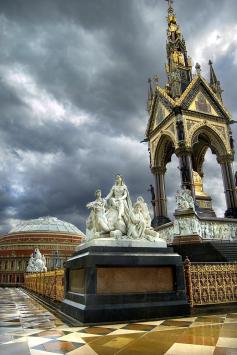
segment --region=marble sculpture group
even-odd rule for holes
[[[95,193],[95,201],[88,203],[87,206],[91,211],[86,223],[86,232],[87,240],[98,238],[106,238],[123,239],[138,240],[159,241],[165,243],[164,240],[160,239],[158,234],[151,226],[151,219],[148,207],[143,198],[144,197],[139,196],[134,204],[132,204],[127,186],[125,184],[121,175],[116,175],[115,183],[106,197],[102,199],[101,190],[97,190]]]

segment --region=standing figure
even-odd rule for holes
[[[147,190],[151,193],[151,202],[153,209],[153,215],[155,219],[155,199],[156,201],[155,191],[153,185],[150,184],[150,189]]]
[[[179,141],[183,141],[185,137],[184,138],[184,133],[183,122],[181,121],[177,121],[176,125],[177,129],[178,137]]]
[[[153,185],[150,184],[149,187],[150,185],[150,189],[146,190],[148,191],[152,194],[151,195],[152,201],[151,199],[152,205],[154,203],[155,199],[155,191]]]
[[[107,213],[107,217],[109,221],[113,224],[118,220],[119,224],[121,221],[126,224],[128,222],[129,216],[129,209],[132,208],[132,204],[130,199],[128,190],[121,175],[116,175],[115,184],[111,189],[111,190],[105,199],[110,205],[110,207]],[[115,217],[112,213],[111,209],[115,210],[117,215],[117,217],[115,221]],[[111,216],[112,218],[113,221],[111,221]]]
[[[189,173],[187,167],[183,166],[180,168],[179,168],[181,172],[182,177],[182,181],[185,183],[187,183],[189,180]]]

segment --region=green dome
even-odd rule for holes
[[[23,221],[22,221],[10,230],[9,234],[17,233],[22,232],[35,232],[60,233],[64,233],[77,234],[82,236],[84,235],[77,227],[70,223],[60,220],[55,217],[40,217],[40,218]]]

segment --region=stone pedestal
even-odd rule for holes
[[[165,248],[162,244],[147,242],[110,240],[106,242],[98,239],[81,246],[74,256],[66,262],[65,283],[65,298],[62,305],[62,310],[66,313],[84,323],[95,323],[125,321],[134,321],[161,318],[169,316],[184,315],[189,313],[189,308],[186,298],[184,279],[183,265],[181,257],[173,252],[172,248]]]
[[[193,209],[181,210],[180,210],[176,209],[174,215],[175,219],[174,228],[174,236],[172,244],[189,243],[201,243],[202,239],[199,234],[199,230],[197,222],[197,217],[195,212]]]
[[[207,195],[205,196],[196,195],[195,198],[196,206],[196,210],[197,214],[201,217],[216,217],[216,215],[212,207],[212,201],[211,197]]]

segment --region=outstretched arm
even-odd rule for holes
[[[113,186],[112,188],[108,195],[104,198],[106,201],[112,197],[114,192],[113,190]]]
[[[93,208],[95,203],[96,202],[91,202],[87,204],[86,207],[89,208]]]

